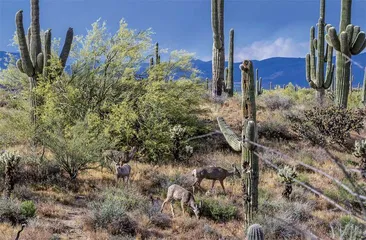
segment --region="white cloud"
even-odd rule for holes
[[[297,42],[290,38],[284,38],[280,37],[273,41],[257,41],[252,43],[251,45],[242,47],[236,50],[235,57],[236,61],[241,60],[247,59],[254,60],[261,60],[273,57],[305,57],[308,50],[308,42]]]

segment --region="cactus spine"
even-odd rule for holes
[[[247,240],[264,240],[264,234],[262,228],[259,224],[252,224],[248,229],[247,236]]]
[[[364,76],[362,90],[362,102],[364,105],[365,107],[366,105],[366,68],[365,66],[364,72]]]
[[[333,78],[334,68],[334,64],[332,64],[333,47],[327,44],[325,51],[325,0],[320,0],[320,17],[317,24],[318,30],[317,38],[315,38],[315,28],[312,26],[310,30],[310,53],[306,55],[306,77],[308,82],[310,86],[316,90],[316,97],[319,103],[322,104],[324,99],[325,89],[328,89],[331,85]],[[324,69],[325,61],[327,64],[326,68],[326,72],[324,75]],[[317,50],[317,56],[315,55]]]
[[[212,61],[212,97],[221,96],[223,87],[224,77],[225,60],[224,41],[224,0],[211,0],[211,19],[213,34],[213,38]]]
[[[226,81],[226,90],[229,98],[233,96],[234,86],[234,80],[233,76],[234,70],[233,65],[234,67],[234,29],[231,29],[230,32],[229,50],[228,69]]]
[[[43,74],[44,78],[49,79],[48,71],[49,61],[51,57],[51,31],[50,29],[45,32],[45,40],[44,53],[42,50],[39,18],[40,20],[39,7],[39,0],[31,0],[31,25],[28,31],[28,38],[26,38],[23,25],[23,11],[21,10],[16,13],[16,31],[19,43],[20,57],[16,64],[18,69],[29,77],[31,95],[30,96],[30,115],[32,123],[36,126],[36,113],[37,101],[34,92],[37,85],[38,75]],[[71,48],[73,37],[73,29],[69,28],[66,34],[65,42],[59,58],[61,65],[61,69],[58,70],[58,74],[61,75],[66,63]]]
[[[352,55],[357,55],[365,49],[366,45],[365,32],[361,31],[359,26],[355,26],[351,24],[351,14],[352,0],[342,0],[341,5],[341,11],[339,32],[338,36],[335,28],[327,24],[327,30],[326,39],[327,43],[333,47],[336,51],[336,87],[335,102],[338,106],[343,108],[347,108],[349,90],[350,86],[350,69],[351,59]]]
[[[258,208],[258,184],[259,174],[258,159],[256,155],[254,154],[255,146],[247,142],[244,144],[240,139],[230,128],[225,122],[223,118],[219,117],[217,119],[220,129],[229,145],[236,151],[242,151],[242,177],[243,197],[245,212],[245,227],[249,226],[253,218],[253,214]],[[255,82],[252,62],[246,59],[240,66],[241,71],[242,103],[242,138],[253,142],[257,142],[256,112],[255,95]]]

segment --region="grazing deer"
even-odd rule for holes
[[[233,166],[233,171],[229,171],[220,167],[213,167],[211,166],[198,169],[194,169],[191,174],[195,177],[195,181],[192,186],[193,190],[193,194],[195,190],[195,186],[196,184],[199,188],[204,189],[200,186],[202,179],[207,179],[212,180],[212,184],[211,191],[214,187],[215,181],[218,180],[223,188],[224,194],[226,194],[226,193],[223,182],[226,177],[235,175],[241,177],[241,175],[239,171],[233,163],[232,168]]]
[[[162,204],[160,211],[161,212],[163,211],[164,205],[168,202],[170,202],[171,210],[173,218],[175,216],[172,202],[175,200],[180,200],[181,202],[181,206],[183,214],[184,215],[185,214],[184,207],[185,204],[189,205],[192,209],[197,219],[201,218],[200,217],[200,210],[202,206],[202,202],[201,202],[197,205],[194,198],[193,194],[187,190],[180,186],[176,184],[174,184],[168,187],[167,197],[165,200]]]
[[[128,186],[130,181],[129,181],[131,170],[131,169],[130,165],[126,164],[125,164],[122,166],[121,166],[115,161],[113,161],[115,165],[116,183],[117,186],[120,178],[122,178],[124,183],[127,183]]]

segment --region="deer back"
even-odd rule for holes
[[[227,170],[220,167],[204,167],[206,168],[197,169],[196,172],[196,178],[202,179],[219,180],[224,179],[228,176],[231,175]]]

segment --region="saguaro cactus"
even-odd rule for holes
[[[365,107],[366,105],[366,68],[365,66],[364,73],[363,85],[362,90],[362,102],[364,105]]]
[[[236,151],[242,151],[242,177],[245,213],[245,226],[248,226],[252,220],[253,216],[253,212],[257,210],[258,206],[258,181],[259,177],[258,160],[257,156],[254,154],[255,146],[246,141],[245,145],[229,127],[222,118],[218,117],[218,122],[220,129],[229,145]],[[255,84],[252,61],[246,60],[240,66],[242,77],[242,121],[243,125],[242,130],[242,138],[253,142],[257,142],[256,114],[255,93]]]
[[[223,87],[224,77],[225,60],[224,39],[224,0],[211,0],[211,19],[213,34],[213,38],[212,61],[212,97],[221,96]]]
[[[333,51],[333,47],[327,44],[326,51],[325,50],[325,0],[320,0],[320,17],[317,24],[318,30],[317,38],[315,38],[315,28],[312,26],[310,30],[310,53],[306,55],[306,76],[307,80],[312,88],[316,89],[316,97],[319,103],[322,104],[324,99],[325,89],[328,89],[331,85],[333,79],[334,65],[332,62]],[[325,62],[327,63],[326,72],[324,75],[324,69]]]
[[[256,96],[261,95],[263,92],[262,83],[262,79],[263,78],[259,77],[259,71],[260,70],[256,69]]]
[[[336,51],[336,86],[335,103],[340,107],[345,108],[347,107],[350,84],[350,69],[351,59],[352,55],[357,55],[363,51],[366,47],[366,43],[365,32],[361,31],[359,26],[355,26],[351,24],[351,14],[352,0],[342,0],[341,5],[341,11],[339,32],[338,36],[335,28],[327,24],[327,33],[325,37],[328,44],[332,46]]]
[[[261,226],[258,224],[252,224],[248,229],[247,236],[247,240],[264,240],[264,233]]]
[[[39,0],[31,0],[31,25],[28,30],[28,38],[26,38],[23,25],[23,11],[21,10],[16,13],[16,31],[19,43],[20,57],[16,64],[20,71],[28,75],[30,84],[30,89],[31,93],[30,100],[30,116],[33,124],[36,125],[36,111],[37,103],[34,91],[37,85],[38,74],[43,74],[46,80],[49,78],[48,71],[49,61],[51,57],[51,31],[50,29],[45,32],[44,51],[43,53],[42,50],[39,18],[40,20],[39,7]],[[69,28],[67,32],[64,45],[59,58],[62,68],[57,72],[61,75],[67,61],[71,47],[73,38],[73,29]]]
[[[151,70],[154,64],[154,60],[152,56],[150,59],[149,67]]]
[[[157,42],[155,45],[155,61],[156,65],[160,64],[160,60],[159,49],[159,45]]]
[[[234,66],[234,29],[231,29],[230,32],[229,50],[228,69],[228,75],[226,79],[226,90],[229,98],[233,96],[234,88],[234,79],[233,75],[234,71],[233,64]]]

